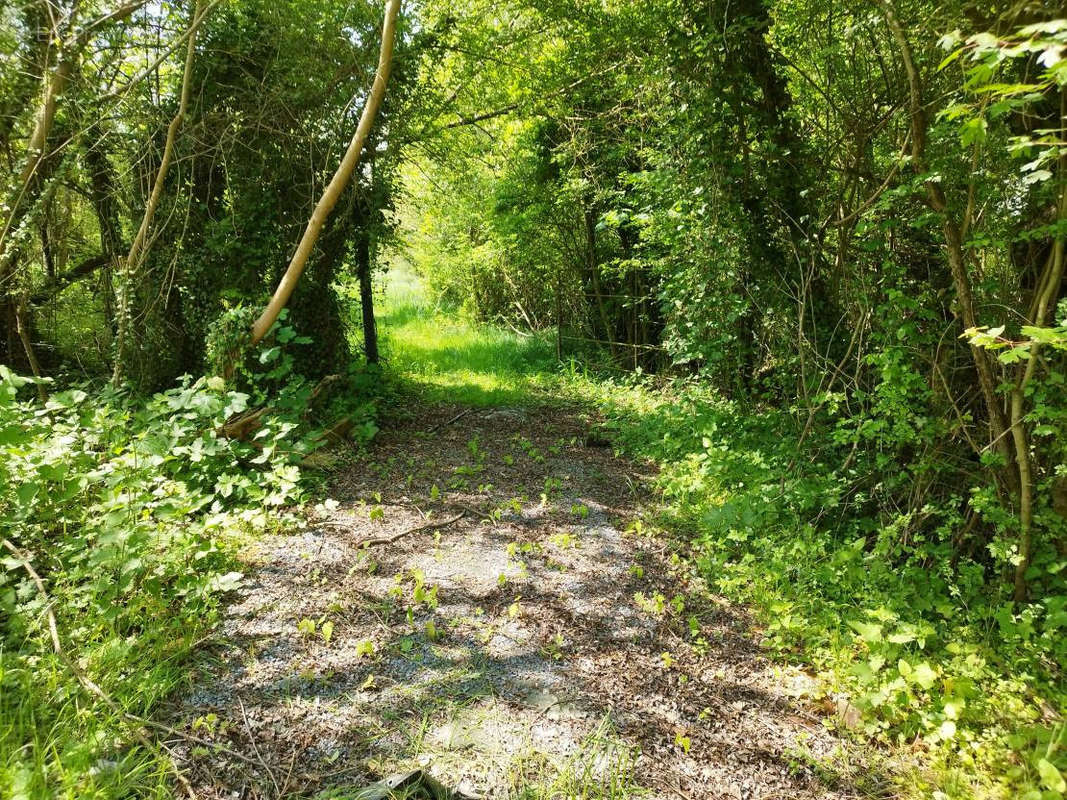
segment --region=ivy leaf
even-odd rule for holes
[[[1062,793],[1067,792],[1067,783],[1058,768],[1046,759],[1042,758],[1037,762],[1037,767],[1041,780],[1042,785],[1048,789],[1055,792]]]
[[[21,484],[16,490],[16,494],[20,505],[29,508],[33,503],[38,491],[39,487],[38,483],[28,482]]]

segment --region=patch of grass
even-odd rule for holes
[[[651,792],[640,786],[636,779],[635,770],[638,751],[615,734],[608,720],[603,720],[595,731],[583,741],[574,754],[561,761],[547,758],[543,753],[531,752],[517,758],[512,766],[511,796],[519,800],[553,800],[557,798],[579,798],[583,800],[621,800],[651,796]]]
[[[524,335],[464,320],[453,310],[436,305],[425,291],[419,278],[407,266],[401,265],[389,272],[384,298],[378,314],[378,324],[387,372],[404,388],[430,402],[446,402],[480,407],[522,405],[548,397],[548,389],[555,379],[555,359],[548,333]]]

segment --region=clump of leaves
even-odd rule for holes
[[[68,653],[124,707],[150,709],[182,680],[181,659],[215,623],[220,595],[241,585],[234,555],[240,539],[250,533],[285,524],[290,517],[284,510],[305,498],[305,481],[297,462],[313,447],[313,432],[285,414],[265,415],[251,442],[217,435],[225,421],[249,408],[250,394],[227,387],[220,378],[183,379],[176,387],[144,399],[80,387],[54,393],[45,405],[29,399],[30,382],[0,365],[0,534],[27,553],[46,580]],[[47,795],[51,774],[84,774],[126,734],[123,724],[92,698],[82,697],[75,680],[54,655],[41,612],[41,598],[19,564],[8,559],[0,569],[0,751],[11,755],[0,766],[0,795],[8,774],[22,774],[28,796]],[[80,696],[77,703],[57,702],[57,691],[64,697]],[[327,623],[319,629],[327,642],[332,634]]]

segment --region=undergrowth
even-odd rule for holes
[[[44,404],[35,399],[32,383],[0,365],[0,536],[13,546],[2,551],[0,575],[0,797],[21,800],[56,797],[71,798],[170,797],[176,785],[168,754],[161,746],[149,747],[117,712],[87,689],[52,647],[47,610],[55,614],[64,653],[127,714],[148,717],[186,679],[186,658],[211,634],[219,617],[220,598],[242,582],[235,553],[246,537],[287,525],[311,484],[300,463],[322,443],[315,426],[315,384],[291,374],[287,343],[299,344],[290,330],[280,325],[259,351],[260,374],[243,374],[238,389],[218,378],[183,379],[176,387],[148,398],[85,386],[55,392]],[[374,435],[372,402],[345,400],[356,437]],[[222,424],[253,408],[268,408],[242,438],[226,436]],[[347,397],[366,398],[358,371],[342,377]],[[41,575],[47,599],[31,579],[25,561]]]
[[[688,560],[724,596],[747,605],[757,614],[763,646],[777,658],[812,668],[817,675],[829,723],[889,746],[916,767],[900,778],[908,796],[947,798],[998,797],[1061,798],[1067,766],[1067,706],[1064,589],[1042,602],[1013,608],[1007,582],[979,560],[942,558],[947,542],[930,536],[921,557],[902,558],[896,546],[903,537],[920,536],[907,518],[866,517],[854,493],[854,474],[840,469],[832,447],[809,440],[799,450],[796,418],[785,410],[744,408],[693,385],[678,382],[654,388],[649,381],[612,382],[572,369],[564,384],[600,406],[620,448],[632,457],[651,459],[662,468],[656,483],[663,503],[657,522]]]

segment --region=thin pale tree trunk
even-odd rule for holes
[[[266,335],[291,296],[305,268],[310,255],[325,223],[350,181],[356,168],[382,102],[391,69],[397,18],[401,4],[400,0],[387,0],[378,65],[372,87],[355,132],[335,173],[316,206],[292,258],[271,300],[253,325],[251,336],[252,344],[258,343]]]
[[[33,346],[26,318],[26,303],[24,297],[17,305],[15,310],[17,331],[24,349],[25,354],[33,376],[37,379],[36,388],[40,402],[45,403],[48,399],[48,395],[43,383],[43,374]]]
[[[973,293],[964,255],[961,227],[953,217],[943,190],[936,180],[926,180],[925,185],[928,206],[941,216],[947,257],[964,328],[973,328],[978,324]],[[909,111],[911,119],[912,163],[916,173],[926,174],[925,149],[927,122],[923,109],[922,86],[909,41],[890,0],[882,0],[881,4],[887,23],[900,51],[909,87]],[[971,345],[971,351],[989,420],[992,446],[999,452],[1009,467],[1007,474],[1010,487],[1015,492],[1018,487],[1017,475],[1010,468],[1013,455],[1006,440],[1007,426],[1003,410],[996,396],[996,381],[987,351]]]
[[[1036,368],[1041,345],[1036,341],[1030,348],[1028,357],[1010,396],[1010,425],[1015,451],[1020,487],[1018,561],[1015,567],[1013,600],[1017,603],[1025,601],[1028,592],[1026,576],[1032,557],[1033,491],[1033,472],[1030,454],[1030,432],[1026,425],[1025,397]],[[1047,325],[1050,313],[1057,303],[1065,269],[1065,238],[1061,235],[1054,240],[1053,248],[1040,281],[1030,324],[1039,328]],[[1067,216],[1067,157],[1061,157],[1059,161],[1060,194],[1057,206],[1057,219],[1062,222]],[[1067,119],[1067,90],[1061,94],[1061,119]]]
[[[164,148],[160,163],[141,222],[127,255],[120,266],[119,294],[118,299],[116,348],[112,382],[116,387],[121,384],[128,356],[131,318],[130,301],[133,286],[148,251],[148,234],[160,202],[164,183],[173,161],[176,138],[187,113],[191,91],[191,77],[195,53],[196,33],[206,14],[202,7],[202,0],[197,0],[191,20],[178,110],[168,127]]]

